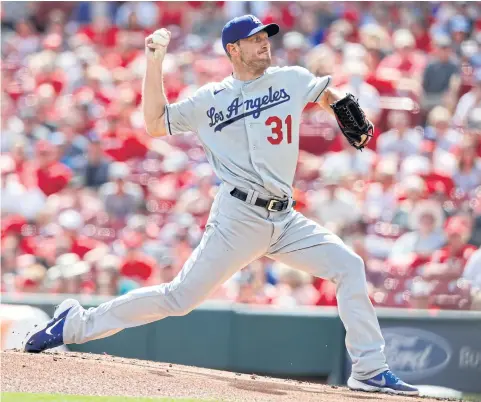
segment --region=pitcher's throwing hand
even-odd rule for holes
[[[163,60],[167,51],[167,48],[170,42],[171,32],[164,28],[163,28],[156,31],[145,39],[146,54],[148,59],[155,59],[161,61]]]

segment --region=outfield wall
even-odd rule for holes
[[[111,337],[79,345],[69,345],[69,349],[82,352],[103,353],[124,357],[144,359],[240,372],[307,378],[327,378],[331,384],[344,384],[349,374],[350,364],[344,345],[345,332],[335,308],[296,308],[292,310],[271,307],[213,302],[207,302],[185,317],[171,317],[158,322],[123,331]],[[434,312],[396,309],[377,309],[380,322],[386,340],[386,351],[388,362],[396,373],[415,384],[439,385],[467,392],[481,392],[481,312],[439,311]],[[2,303],[31,305],[41,309],[51,316],[55,306],[69,296],[41,295],[28,294],[20,296],[2,295]],[[111,298],[84,296],[78,300],[86,307],[93,307]]]

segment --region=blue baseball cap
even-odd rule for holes
[[[234,43],[239,40],[247,38],[261,31],[265,31],[269,37],[279,33],[279,26],[273,23],[265,25],[256,17],[252,15],[243,15],[245,16],[237,17],[227,22],[222,31],[222,44],[227,54],[227,44]]]

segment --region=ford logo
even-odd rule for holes
[[[451,347],[445,339],[434,333],[428,331],[406,327],[391,327],[383,329],[383,334],[386,342],[385,351],[387,362],[391,369],[400,376],[409,380],[413,379],[418,380],[422,378],[431,376],[439,372],[445,368],[451,359],[452,353]]]

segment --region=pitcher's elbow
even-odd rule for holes
[[[159,120],[151,121],[144,120],[144,123],[145,129],[148,135],[152,137],[161,137],[166,135],[166,133],[165,129],[163,125],[163,119],[161,118],[159,122]]]

